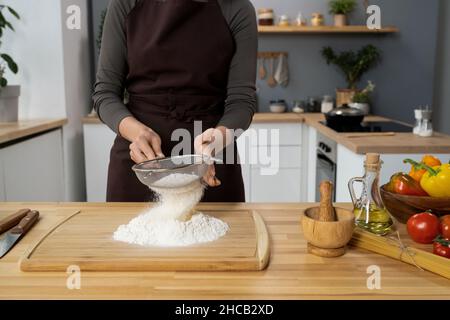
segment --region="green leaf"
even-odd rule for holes
[[[6,87],[8,83],[7,79],[6,79],[2,77],[1,79],[0,77],[0,86],[2,87]]]
[[[11,7],[7,6],[8,9],[10,13],[16,17],[18,19],[20,19],[20,15],[13,9]]]
[[[5,54],[1,54],[0,57],[4,59],[7,64],[9,68],[13,73],[17,73],[18,71],[18,67],[16,63],[14,61],[9,55]]]
[[[10,30],[15,31],[12,25],[10,25],[12,24],[7,21],[5,21],[6,26],[10,29]]]

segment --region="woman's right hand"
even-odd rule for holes
[[[146,161],[164,157],[161,147],[161,139],[157,133],[132,117],[127,117],[120,122],[119,129],[120,135],[131,142],[130,147],[130,158],[136,163],[140,163]]]

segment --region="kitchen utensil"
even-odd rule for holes
[[[5,218],[0,221],[0,234],[1,234],[9,230],[18,224],[31,210],[29,209],[22,209],[11,215]]]
[[[353,238],[349,244],[355,247],[371,251],[424,269],[450,279],[450,259],[438,256],[431,252],[433,246],[427,245],[419,245],[410,240],[407,234],[405,226],[399,226],[399,233],[401,242],[396,238],[398,238],[394,233],[390,238],[378,236],[357,228],[354,233]]]
[[[282,54],[279,56],[277,69],[275,73],[274,77],[277,83],[283,87],[287,87],[289,83],[289,70],[287,58],[284,54]]]
[[[310,208],[302,213],[302,227],[304,236],[308,243],[308,252],[323,257],[335,257],[342,256],[346,251],[346,245],[351,240],[355,224],[354,214],[350,211],[343,209],[333,207],[332,202],[333,186],[331,182],[327,181],[321,183],[320,188],[321,200],[320,207]]]
[[[385,137],[394,136],[397,134],[394,132],[371,132],[369,133],[362,133],[348,134],[347,133],[346,138],[354,138],[379,137]]]
[[[277,83],[274,77],[274,68],[275,60],[274,58],[270,58],[270,68],[268,77],[267,82],[268,86],[272,88],[273,88],[277,86]]]
[[[4,237],[0,239],[0,258],[2,258],[14,245],[18,240],[26,234],[37,221],[39,217],[39,212],[35,211],[31,211],[20,221],[18,225],[6,233]]]
[[[356,223],[360,228],[379,235],[386,235],[392,231],[394,223],[389,213],[386,209],[380,195],[379,186],[379,178],[382,162],[379,154],[373,153],[368,153],[364,163],[365,173],[363,177],[357,177],[350,179],[348,186],[354,208],[354,213],[356,217]],[[354,186],[357,182],[362,184],[362,191],[359,197],[356,194]]]
[[[332,127],[337,126],[337,127],[342,126],[355,126],[361,124],[365,116],[361,110],[349,107],[348,105],[344,105],[344,106],[336,108],[329,112],[325,114],[327,125]]]
[[[266,79],[267,73],[265,66],[265,58],[261,57],[259,60],[259,78],[262,80]]]
[[[270,107],[270,111],[273,113],[282,113],[286,112],[287,109],[287,105],[285,101],[284,100],[280,100],[276,102],[274,101],[272,101]]]
[[[207,170],[208,166],[216,162],[220,163],[222,160],[202,155],[186,155],[182,156],[178,156],[147,161],[133,166],[133,170],[141,182],[148,187],[163,188],[165,187],[158,185],[158,181],[170,175],[178,173],[179,174],[187,174],[191,175],[199,180],[203,178]],[[173,183],[170,188],[182,188],[194,182],[195,180],[190,181],[181,181],[178,183]]]
[[[200,204],[197,209],[204,213],[222,220],[228,224],[229,230],[225,236],[216,241],[192,246],[176,248],[170,247],[147,247],[115,241],[112,235],[119,226],[127,223],[137,215],[142,208],[122,206],[119,211],[111,211],[111,207],[105,206],[96,208],[69,215],[62,221],[52,228],[32,245],[20,261],[20,267],[22,271],[58,271],[65,272],[70,265],[78,265],[83,272],[92,271],[201,271],[256,271],[265,269],[269,261],[270,253],[270,245],[268,233],[262,217],[256,211],[243,209],[224,208],[211,204]]]
[[[401,223],[406,223],[407,221],[412,215],[430,210],[438,216],[442,216],[450,214],[450,198],[445,198],[425,197],[402,195],[394,193],[388,192],[385,184],[380,190],[382,199],[388,211]]]

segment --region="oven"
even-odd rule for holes
[[[321,182],[325,180],[332,182],[334,186],[336,185],[337,151],[337,143],[331,139],[325,136],[318,132],[317,138],[316,167],[316,201],[319,202],[320,200],[320,196],[319,187]],[[335,200],[336,188],[334,188],[333,195],[333,201]]]

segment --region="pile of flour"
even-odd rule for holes
[[[196,213],[191,217],[194,208],[203,196],[204,188],[197,176],[186,174],[172,174],[156,182],[152,188],[159,196],[159,201],[155,206],[148,211],[130,221],[127,225],[121,225],[114,234],[114,240],[146,246],[187,246],[200,243],[214,241],[222,237],[228,232],[229,228],[226,223],[218,219],[200,213]],[[184,187],[177,187],[182,184]]]

